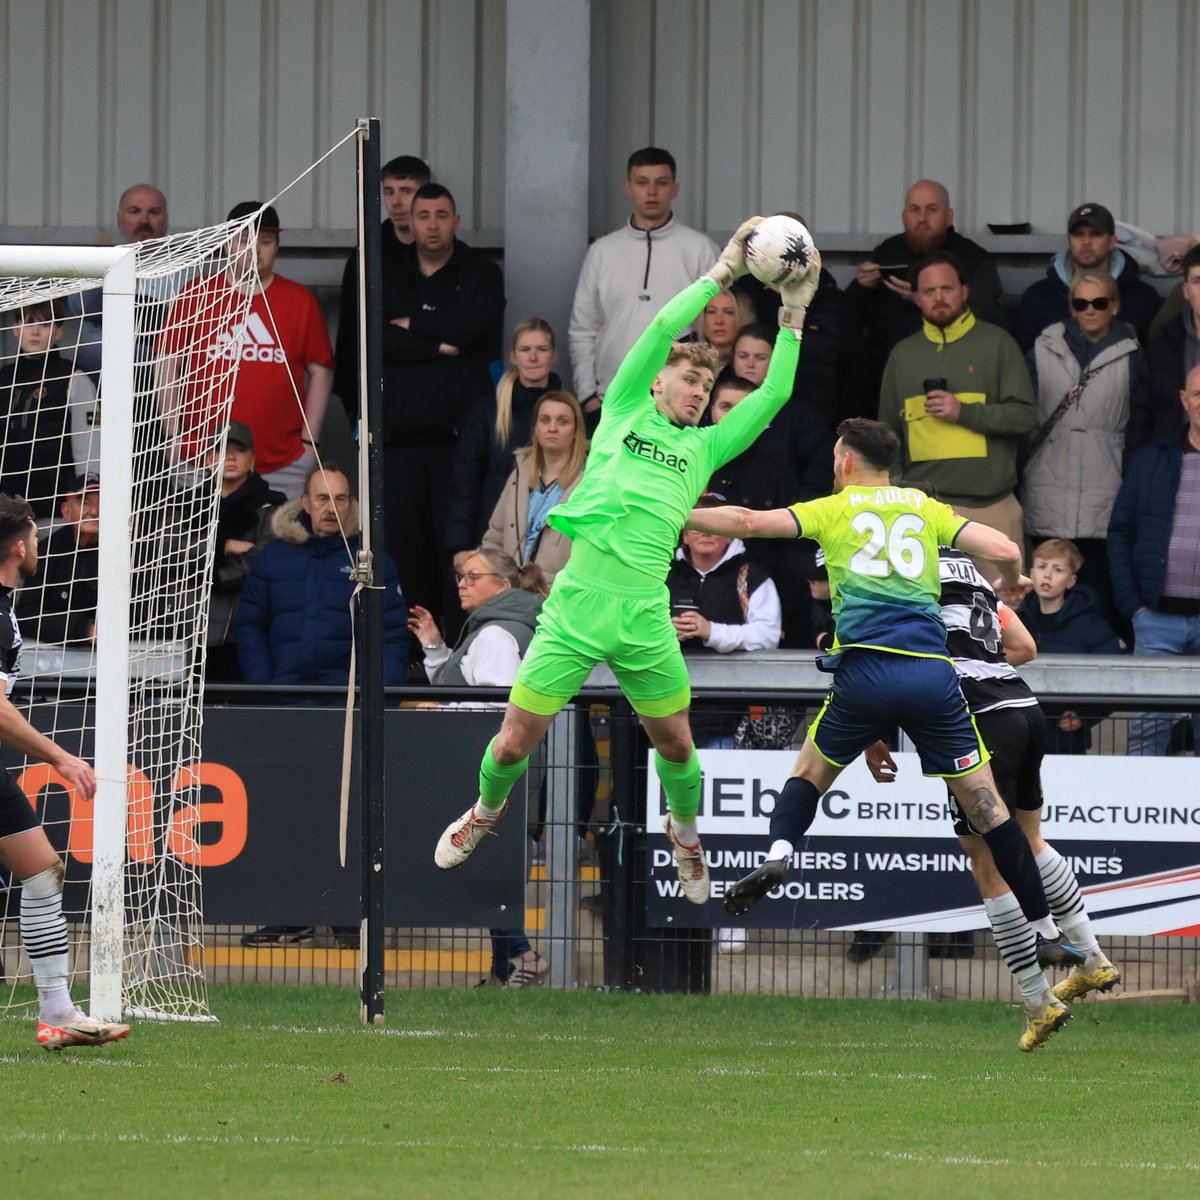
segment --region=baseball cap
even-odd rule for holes
[[[250,450],[254,449],[253,433],[249,426],[241,421],[232,420],[228,422],[226,434],[228,442],[235,442]]]
[[[226,219],[228,221],[238,220],[255,214],[262,210],[262,214],[259,226],[259,231],[274,232],[279,232],[281,228],[277,212],[273,205],[268,204],[264,207],[261,201],[249,201],[236,204],[230,211]]]
[[[100,475],[93,470],[85,473],[77,474],[72,480],[66,494],[71,495],[82,494],[89,490],[97,490],[100,486]]]
[[[1103,206],[1092,202],[1087,202],[1074,209],[1068,220],[1067,228],[1068,232],[1072,232],[1080,225],[1084,224],[1089,225],[1098,232],[1110,235],[1115,235],[1115,222],[1110,210]]]

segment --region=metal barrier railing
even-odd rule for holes
[[[744,938],[646,924],[646,856],[663,839],[659,828],[645,826],[647,747],[633,713],[601,670],[577,703],[563,710],[547,738],[541,784],[532,788],[524,925],[531,941],[550,964],[549,987],[777,993],[837,997],[946,995],[1011,999],[1015,995],[1007,972],[983,933],[960,939],[902,931],[871,955],[850,959],[854,931],[799,928],[753,930]],[[1120,754],[1130,713],[1200,711],[1200,662],[1183,659],[1063,659],[1034,663],[1022,671],[1045,702],[1106,712],[1094,727],[1092,755]],[[780,652],[691,659],[695,696],[693,723],[700,742],[707,723],[727,724],[750,703],[785,703],[805,712],[796,732],[797,745],[829,682],[808,654]],[[265,946],[242,946],[249,923],[206,926],[205,966],[211,979],[290,984],[313,982],[358,983],[359,955],[344,928]],[[388,929],[384,978],[388,987],[470,986],[489,975],[490,944],[487,929],[430,927]],[[1102,938],[1108,954],[1121,964],[1128,990],[1182,995],[1195,988],[1200,942],[1190,931],[1178,936]],[[278,689],[210,687],[207,705],[280,704]],[[500,701],[504,691],[437,689],[438,700]],[[307,703],[335,706],[345,695],[339,688],[306,689]],[[433,696],[429,688],[388,690],[389,705]],[[1145,759],[1146,788],[1154,789],[1155,759]],[[502,836],[518,835],[519,825],[509,816]],[[1194,754],[1184,737],[1176,753]]]

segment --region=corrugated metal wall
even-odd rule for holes
[[[172,227],[193,227],[221,219],[236,200],[271,197],[352,128],[359,115],[380,115],[384,134],[383,157],[413,152],[436,164],[439,177],[455,192],[467,227],[500,229],[503,215],[504,5],[486,0],[0,0],[5,107],[0,146],[0,225],[9,236],[15,229],[45,227],[77,233],[73,240],[110,239],[117,197],[126,185],[147,179],[168,195]],[[340,171],[327,171],[287,195],[280,214],[292,232],[353,228],[354,152],[349,145],[339,152]]]
[[[1200,5],[1187,0],[609,0],[604,27],[607,99],[603,120],[606,175],[603,210],[591,231],[612,227],[628,210],[619,190],[628,151],[649,142],[669,147],[680,161],[680,211],[690,223],[714,230],[730,229],[747,211],[787,208],[801,210],[821,233],[895,231],[906,185],[925,175],[948,184],[960,226],[979,230],[988,222],[1031,221],[1035,231],[1060,233],[1069,209],[1086,198],[1100,198],[1121,218],[1159,232],[1183,232],[1200,226],[1197,66],[1200,62]]]
[[[650,141],[670,147],[680,160],[680,214],[693,224],[720,232],[754,209],[799,208],[823,234],[895,231],[905,185],[923,174],[949,184],[961,228],[978,230],[988,221],[1030,220],[1036,230],[1058,233],[1068,208],[1083,198],[1101,198],[1121,217],[1159,232],[1185,231],[1200,223],[1196,64],[1200,62],[1200,6],[1189,0],[594,0],[592,233],[612,228],[628,211],[620,189],[627,152]],[[426,157],[459,199],[466,229],[503,229],[505,84],[505,0],[0,0],[5,107],[0,133],[0,237],[110,238],[115,200],[124,185],[147,178],[165,188],[175,228],[209,223],[235,200],[272,194],[368,113],[383,117],[384,155],[413,151]],[[294,238],[317,242],[352,226],[352,151],[340,151],[344,167],[292,192],[281,207]]]

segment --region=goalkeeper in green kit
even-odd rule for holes
[[[656,768],[670,809],[665,825],[685,897],[698,905],[709,899],[709,875],[696,828],[702,776],[689,725],[690,683],[670,614],[666,577],[684,522],[716,469],[749,448],[791,396],[805,312],[819,282],[820,258],[814,246],[806,270],[781,284],[780,329],[764,383],[716,425],[698,428],[713,385],[717,354],[708,344],[674,341],[719,291],[745,272],[744,242],[762,218],[753,218],[740,226],[710,271],[665,304],[625,358],[606,393],[583,479],[570,499],[550,512],[547,523],[573,540],[572,552],[542,609],[535,635],[513,685],[501,730],[485,750],[480,768],[479,801],[443,831],[435,851],[435,863],[444,870],[461,865],[502,816],[510,791],[527,767],[528,755],[600,661],[608,664],[654,744]]]

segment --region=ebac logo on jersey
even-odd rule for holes
[[[214,344],[207,349],[209,358],[235,361],[286,364],[287,359],[285,350],[276,344],[273,334],[258,314],[252,312],[245,322],[218,336]]]
[[[663,450],[654,441],[644,438],[631,430],[623,440],[623,444],[628,451],[637,457],[648,460],[683,474],[687,471],[688,459]]]

